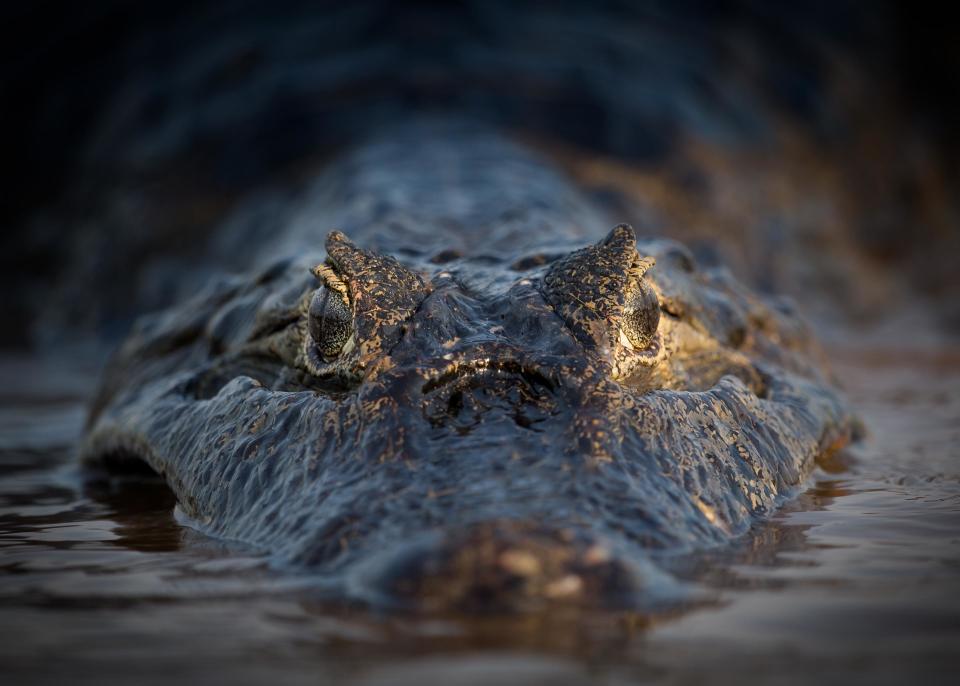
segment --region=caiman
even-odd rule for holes
[[[263,242],[236,246],[252,255],[250,273],[213,276],[203,290],[173,309],[143,317],[107,368],[82,449],[84,460],[117,468],[143,462],[164,478],[177,497],[180,521],[214,537],[242,542],[264,551],[278,568],[313,575],[340,596],[378,606],[427,609],[516,608],[549,602],[632,608],[658,603],[678,590],[665,560],[730,542],[799,491],[817,460],[851,440],[856,421],[832,381],[813,334],[786,300],[751,293],[722,266],[701,263],[684,245],[665,238],[638,235],[624,217],[613,217],[540,155],[502,134],[466,123],[428,120],[388,129],[326,165],[295,212],[280,220]]]

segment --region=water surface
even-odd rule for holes
[[[84,418],[84,403],[96,377],[93,368],[17,357],[0,360],[5,385],[0,398],[0,658],[6,683],[153,683],[190,682],[281,685],[307,683],[388,684],[637,683],[768,682],[951,683],[960,661],[960,350],[945,345],[889,346],[851,341],[832,348],[837,373],[869,429],[864,443],[815,471],[804,494],[733,546],[679,561],[675,572],[703,588],[699,602],[655,616],[566,611],[507,618],[419,618],[376,615],[324,602],[309,580],[269,570],[259,552],[211,540],[177,524],[173,498],[163,485],[140,474],[112,480],[78,472],[73,461]]]

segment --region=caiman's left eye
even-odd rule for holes
[[[314,293],[310,301],[308,312],[308,320],[309,332],[319,354],[328,361],[338,357],[353,334],[353,314],[349,305],[341,294],[325,286],[321,286]]]
[[[635,233],[629,225],[622,224],[615,227],[602,241],[576,251],[551,263],[543,278],[542,287],[546,299],[581,343],[588,349],[606,351],[615,378],[627,377],[639,365],[650,366],[657,363],[662,347],[657,345],[660,310],[655,284],[645,276],[656,263],[655,258],[638,253]]]
[[[656,334],[660,319],[660,305],[656,294],[648,283],[640,281],[628,295],[625,302],[620,325],[621,339],[625,338],[631,348],[638,351],[648,348],[653,341]]]

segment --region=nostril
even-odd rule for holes
[[[516,523],[474,525],[468,530],[431,537],[429,542],[406,547],[388,556],[369,580],[389,603],[423,611],[516,611],[536,608],[545,604],[623,604],[625,598],[636,595],[642,585],[636,569],[616,558],[605,545],[563,531],[551,532]]]

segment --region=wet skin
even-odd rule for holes
[[[665,239],[639,238],[627,224],[600,230],[603,215],[543,161],[491,133],[453,127],[414,126],[364,144],[327,169],[299,216],[262,247],[262,265],[247,275],[211,278],[208,289],[172,310],[143,318],[110,364],[92,412],[82,456],[115,468],[141,460],[166,478],[188,523],[205,532],[263,548],[278,566],[316,575],[339,594],[380,606],[425,608],[515,608],[546,602],[637,607],[659,602],[677,590],[662,566],[665,558],[728,542],[796,492],[816,460],[849,441],[855,421],[830,382],[811,332],[784,303],[752,294],[722,268],[701,268],[683,246]]]

